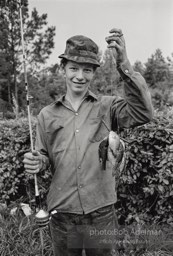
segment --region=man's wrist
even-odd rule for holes
[[[42,155],[41,154],[40,165],[39,170],[45,170],[47,165],[47,160],[46,156]]]
[[[127,59],[122,62],[117,62],[117,69],[120,74],[121,78],[124,80],[128,79],[134,72],[134,71],[128,59]]]

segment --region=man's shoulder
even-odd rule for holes
[[[98,97],[98,101],[99,101],[103,104],[111,104],[117,97],[116,96],[104,95],[99,95]]]
[[[45,115],[47,113],[53,113],[51,112],[55,109],[56,105],[56,102],[54,102],[42,108],[40,112],[39,113],[39,117],[41,115]]]

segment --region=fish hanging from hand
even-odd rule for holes
[[[102,141],[99,146],[99,159],[103,170],[106,170],[106,161],[109,161],[112,165],[112,175],[115,176],[119,176],[121,172],[124,168],[125,164],[125,145],[116,132],[112,131],[110,131],[108,137],[104,138]]]

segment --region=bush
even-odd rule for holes
[[[29,150],[30,146],[29,130],[27,120],[25,119],[21,119],[19,120],[6,120],[0,122],[0,164],[1,162],[0,171],[0,198],[4,201],[9,202],[16,199],[22,195],[20,194],[26,194],[26,182],[24,170],[22,161],[23,159],[23,154]]]
[[[0,197],[2,202],[6,202],[7,204],[18,199],[19,198],[24,197],[24,201],[29,199],[34,205],[34,186],[33,175],[27,175],[25,171],[24,172],[23,157],[24,153],[30,151],[30,140],[28,120],[23,118],[16,120],[6,120],[0,122],[0,172]],[[39,175],[38,174],[38,179],[40,194],[45,202],[45,195],[46,195],[50,180],[50,174],[49,170],[47,170]],[[36,119],[32,118],[33,141],[35,137]]]
[[[5,111],[4,118],[9,119],[15,119],[16,116],[15,113],[8,111],[6,113]]]
[[[120,179],[120,183],[118,189],[118,200],[116,207],[120,223],[132,223],[133,221],[149,223],[154,223],[152,221],[165,223],[173,225],[173,211],[172,207],[173,187],[173,129],[172,110],[166,113],[156,113],[154,120],[148,124],[136,128],[132,130],[123,131],[122,135],[130,142],[126,144],[127,156],[127,163],[126,168]]]

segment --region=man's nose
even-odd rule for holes
[[[76,73],[76,78],[79,80],[83,80],[84,79],[83,72],[82,70],[78,70],[77,75]]]

